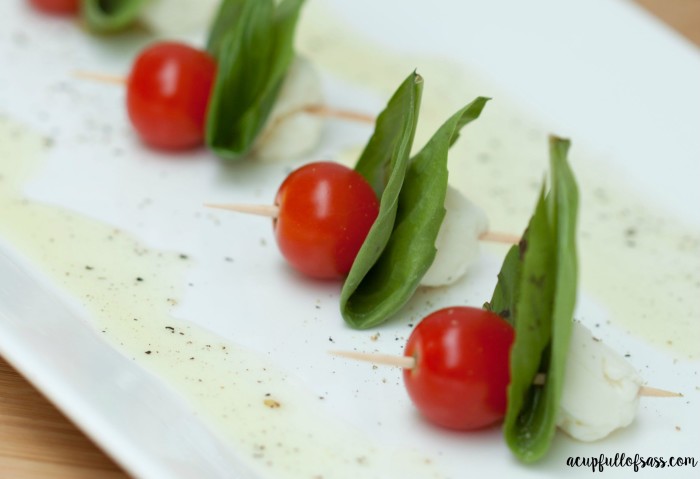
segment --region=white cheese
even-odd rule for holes
[[[639,395],[642,380],[634,368],[621,356],[599,340],[594,338],[589,330],[576,321],[573,328],[566,369],[566,373],[557,424],[562,430],[574,438],[584,441],[593,441],[603,438],[616,429],[625,427],[633,421],[638,407]]]
[[[437,251],[434,261],[420,282],[421,286],[435,287],[452,284],[462,277],[478,256],[479,246],[479,237],[488,230],[488,221],[484,211],[470,201],[457,190],[448,186],[445,202],[446,213],[435,243]]]
[[[313,148],[318,144],[321,134],[323,123],[322,117],[303,111],[306,107],[323,105],[323,97],[320,77],[311,62],[301,57],[297,56],[289,69],[275,104],[266,125],[261,132],[256,143],[253,148],[253,152],[256,157],[263,161],[289,160],[300,156]]]
[[[148,0],[139,15],[141,22],[152,32],[162,35],[170,35],[194,32],[204,29],[208,29],[212,22],[220,1],[216,0]]]

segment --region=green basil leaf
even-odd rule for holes
[[[578,276],[577,244],[576,239],[578,204],[578,190],[573,173],[567,161],[570,142],[550,136],[550,148],[551,190],[548,198],[548,210],[553,233],[556,253],[555,290],[552,313],[552,340],[549,350],[547,379],[544,391],[543,417],[547,427],[542,427],[542,438],[533,449],[531,455],[524,460],[532,462],[544,456],[554,436],[566,371],[566,363],[573,324],[573,316],[576,303]],[[511,447],[517,447],[522,451],[522,445],[528,446],[529,441],[526,437],[524,443],[513,441]]]
[[[498,281],[493,294],[491,301],[484,304],[484,309],[494,312],[512,324],[512,320],[514,315],[511,310],[515,302],[515,296],[519,278],[521,274],[521,248],[525,247],[526,243],[521,240],[520,244],[512,246],[509,250],[504,260],[501,270],[498,274]]]
[[[214,22],[210,28],[206,48],[209,54],[215,58],[219,58],[221,50],[222,41],[225,35],[230,29],[235,28],[236,24],[240,17],[244,6],[248,0],[223,0],[215,17]]]
[[[422,91],[422,77],[414,71],[399,87],[384,109],[377,118],[374,131],[354,168],[359,173],[368,181],[373,188],[378,198],[382,198],[391,177],[396,177],[395,173],[399,167],[408,165],[417,122]]]
[[[448,181],[447,159],[449,150],[461,128],[479,116],[488,99],[480,97],[450,117],[437,131],[420,152],[410,160],[403,184],[398,194],[398,206],[390,235],[378,258],[371,264],[353,264],[352,275],[355,270],[362,273],[362,277],[354,277],[353,290],[346,284],[341,293],[341,310],[346,321],[356,328],[367,328],[382,323],[401,308],[410,298],[418,287],[421,279],[432,263],[436,254],[435,243],[445,213],[444,204]],[[384,169],[377,161],[373,170],[381,172],[374,178],[381,178]],[[387,187],[381,199],[395,201]],[[368,236],[364,246],[375,250],[372,238]]]
[[[517,447],[521,458],[525,460],[534,450],[533,446],[542,442],[541,437],[547,434],[549,426],[542,416],[546,411],[541,386],[533,386],[534,377],[540,372],[546,373],[542,358],[546,353],[552,338],[552,302],[555,291],[555,251],[544,192],[542,192],[537,203],[536,210],[523,237],[524,250],[512,313],[516,336],[510,358],[511,380],[508,390],[508,408],[505,420],[506,440],[511,448]]]
[[[113,33],[127,28],[133,24],[137,18],[144,4],[144,0],[82,0],[82,15],[89,30],[98,33]]]
[[[340,310],[345,320],[352,326],[358,328],[368,327],[356,301],[353,296],[367,274],[379,258],[391,236],[399,204],[399,196],[409,164],[411,150],[417,122],[424,79],[414,71],[402,83],[392,97],[384,110],[377,118],[375,130],[359,160],[357,165],[378,165],[387,162],[390,167],[385,181],[372,186],[380,187],[382,191],[378,216],[368,234],[343,285],[340,300]],[[367,290],[363,296],[371,295],[373,291]]]
[[[576,183],[567,161],[569,141],[557,138],[550,138],[550,153],[551,188],[548,194],[541,193],[534,213],[519,245],[509,251],[499,275],[499,281],[487,309],[497,312],[507,311],[509,319],[515,328],[516,334],[510,357],[511,382],[508,388],[508,408],[505,419],[504,432],[507,443],[517,457],[526,462],[533,462],[543,457],[548,450],[555,432],[576,298],[577,278],[576,234],[578,195]],[[532,385],[537,373],[545,373],[545,385]]]
[[[221,17],[214,23],[216,32],[210,37],[209,47],[214,53],[218,62],[217,76],[208,110],[206,133],[207,144],[218,156],[230,160],[238,159],[248,153],[267,120],[294,54],[293,41],[297,22],[304,0],[283,0],[278,4],[272,0],[245,0],[235,19],[232,12],[237,8],[235,0],[229,10],[220,10]]]

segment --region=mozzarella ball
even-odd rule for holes
[[[625,427],[633,421],[637,411],[642,380],[634,368],[621,356],[592,335],[591,331],[576,321],[573,328],[567,360],[566,373],[557,424],[561,429],[573,438],[583,441],[594,441],[605,437],[616,429]]]
[[[168,35],[188,33],[208,28],[212,22],[220,2],[219,0],[147,0],[139,16],[140,20],[152,32],[163,35]]]
[[[457,190],[448,186],[445,202],[446,213],[435,243],[437,251],[434,261],[420,282],[421,286],[435,287],[452,284],[464,275],[469,267],[477,259],[479,248],[479,237],[488,230],[488,221],[484,211],[470,201]]]
[[[261,132],[253,148],[253,154],[262,161],[273,161],[291,159],[298,157],[314,148],[319,142],[323,125],[322,117],[304,111],[306,107],[322,105],[323,101],[321,82],[320,77],[311,62],[301,57],[297,56],[289,69],[275,104],[266,125]]]

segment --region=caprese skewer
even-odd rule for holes
[[[401,84],[377,119],[375,129],[354,169],[325,162],[303,166],[291,174],[279,190],[274,205],[258,207],[218,204],[208,206],[239,211],[254,212],[272,217],[279,246],[286,259],[301,272],[320,278],[344,278],[340,307],[345,320],[355,328],[367,328],[385,321],[404,305],[419,286],[435,286],[453,283],[463,275],[475,257],[479,238],[515,243],[519,239],[509,235],[488,234],[485,216],[478,208],[448,186],[447,158],[449,149],[464,126],[479,116],[488,99],[479,98],[459,110],[441,126],[420,152],[411,156],[411,145],[417,122],[423,79],[414,71]],[[345,184],[326,178],[328,174],[340,179],[335,173],[342,170]],[[333,196],[343,197],[343,201],[334,201]]]
[[[130,122],[140,139],[147,145],[155,149],[176,151],[200,147],[205,143],[207,112],[217,72],[216,61],[205,51],[180,42],[157,42],[139,52],[127,77],[79,70],[74,72],[75,77],[106,83],[122,85],[126,88],[126,107]],[[260,133],[249,153],[262,161],[291,160],[312,149],[318,143],[324,118],[334,118],[373,125],[375,117],[369,114],[332,107],[324,103],[319,75],[309,60],[298,56],[289,70],[266,125]]]
[[[514,328],[497,314],[480,308],[460,306],[441,309],[430,314],[418,323],[408,339],[403,356],[396,356],[348,351],[331,351],[332,355],[402,368],[407,393],[422,416],[432,423],[445,428],[460,430],[475,430],[501,422],[507,410],[507,387],[510,381],[509,354],[515,335]],[[566,372],[562,398],[557,416],[557,426],[573,438],[583,441],[594,441],[604,438],[615,430],[630,425],[636,414],[640,397],[681,397],[680,393],[644,386],[641,377],[627,361],[597,338],[581,322],[575,322],[566,363]],[[539,373],[532,382],[537,387],[545,386],[547,376]]]
[[[278,247],[289,264],[302,274],[319,279],[340,279],[346,276],[379,211],[379,202],[368,182],[355,170],[334,162],[313,162],[297,169],[288,175],[278,190],[273,204],[206,204],[207,207],[271,218]],[[452,284],[464,275],[478,255],[478,241],[498,242],[512,245],[519,241],[519,237],[510,234],[488,231],[485,213],[450,186],[445,203],[446,214],[436,241],[437,254],[432,264],[420,282],[420,286],[435,287]]]
[[[469,307],[444,308],[431,314],[421,321],[410,336],[403,357],[374,357],[356,353],[342,353],[346,356],[404,367],[404,383],[414,404],[429,421],[444,427],[469,430],[482,428],[503,420],[504,437],[512,452],[523,462],[533,462],[545,457],[557,427],[579,440],[590,441],[602,438],[633,421],[640,396],[676,396],[680,394],[643,386],[641,378],[630,364],[592,335],[590,331],[573,319],[578,285],[576,236],[578,209],[578,188],[567,159],[570,141],[551,136],[550,141],[550,189],[541,191],[533,214],[519,244],[511,248],[504,259],[492,297],[481,309]]]

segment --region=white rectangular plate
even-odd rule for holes
[[[154,38],[137,32],[106,38],[91,37],[70,20],[41,17],[20,1],[0,4],[0,352],[131,473],[139,477],[456,477],[487,472],[505,477],[562,473],[589,477],[589,468],[568,468],[566,458],[624,455],[649,457],[694,456],[700,439],[698,393],[700,194],[700,57],[696,49],[643,13],[619,1],[389,2],[309,1],[299,27],[299,49],[320,68],[328,104],[376,113],[402,79],[416,67],[426,82],[417,146],[443,119],[478,95],[493,96],[481,119],[466,128],[450,159],[451,181],[488,211],[492,229],[517,233],[524,229],[547,165],[546,136],[550,131],[573,139],[572,164],[582,191],[581,238],[582,282],[577,317],[612,347],[625,354],[651,385],[684,392],[683,399],[644,399],[635,423],[601,442],[583,444],[559,434],[544,461],[526,468],[511,456],[497,428],[467,435],[436,430],[418,417],[403,389],[400,372],[328,357],[328,348],[400,354],[413,325],[428,312],[452,304],[481,305],[490,295],[506,247],[488,244],[466,279],[449,288],[418,292],[399,318],[371,331],[354,331],[344,326],[337,307],[339,285],[303,280],[282,263],[268,221],[204,210],[203,202],[270,202],[281,180],[296,164],[323,159],[353,161],[370,132],[367,127],[328,120],[320,146],[303,158],[281,162],[226,165],[205,151],[174,155],[152,152],[139,143],[127,121],[123,88],[75,79],[75,69],[125,75],[135,52]],[[652,470],[682,478],[698,473],[693,466]],[[608,467],[606,475],[627,477],[630,467]],[[204,32],[191,32],[183,37],[200,44]]]

